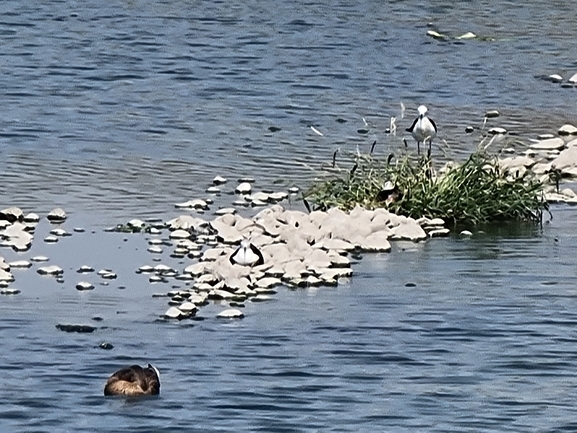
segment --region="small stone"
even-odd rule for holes
[[[218,185],[223,184],[227,182],[227,179],[221,176],[217,176],[213,179],[213,183],[216,185]]]
[[[80,282],[76,284],[76,289],[80,291],[94,290],[94,285],[91,284],[91,283],[83,281]]]
[[[58,242],[59,238],[58,237],[53,235],[48,235],[44,240],[44,242],[49,243],[54,243]]]
[[[190,314],[194,314],[198,310],[197,306],[193,303],[188,301],[184,302],[177,308],[185,313]]]
[[[242,182],[244,183],[241,183],[236,187],[235,192],[238,194],[248,194],[251,192],[252,188],[251,184],[247,182]]]
[[[50,265],[52,266],[49,266],[38,268],[37,273],[41,275],[48,275],[55,276],[62,275],[64,271],[63,270],[63,269],[58,266],[54,265]]]
[[[172,231],[169,236],[172,239],[188,239],[191,237],[191,233],[186,230],[179,229]]]
[[[237,182],[242,183],[254,183],[255,181],[256,180],[252,177],[243,177],[237,180],[239,181]]]
[[[11,262],[9,264],[10,268],[28,268],[32,266],[32,263],[26,260],[21,260],[17,261]]]
[[[46,262],[50,260],[48,257],[44,256],[35,256],[29,259],[32,261],[37,262]]]
[[[85,229],[80,227],[77,227],[73,228],[73,231],[77,233],[84,233],[85,231]]]
[[[113,272],[101,273],[99,271],[99,275],[104,279],[115,279],[117,278],[117,274]]]
[[[157,246],[152,246],[148,248],[147,247],[147,251],[154,254],[160,254],[164,251],[163,250],[161,247]]]
[[[575,74],[571,77],[569,78],[568,82],[572,84],[577,84],[577,73]]]
[[[224,310],[217,315],[217,318],[226,319],[239,319],[244,317],[244,314],[241,310],[232,308]]]
[[[574,126],[569,124],[565,124],[559,129],[558,134],[561,135],[576,135],[577,133],[577,127]]]
[[[563,77],[558,74],[552,74],[546,77],[547,80],[555,83],[559,83],[563,81]]]
[[[472,126],[468,126],[465,128],[465,132],[467,133],[471,133],[475,131],[473,130],[476,129]]]
[[[49,212],[50,213],[47,215],[47,219],[51,222],[58,223],[65,221],[67,217],[66,213],[63,209],[59,208],[56,208]]]
[[[168,319],[179,319],[183,318],[187,315],[186,314],[178,308],[173,306],[174,307],[171,307],[164,313],[164,317]]]
[[[500,127],[494,127],[488,130],[488,132],[489,134],[496,135],[506,134],[507,132],[508,131],[504,128]]]
[[[206,191],[207,193],[212,194],[219,194],[221,192],[220,188],[219,188],[215,186],[211,186],[206,189]]]
[[[94,268],[91,267],[86,265],[83,265],[75,272],[80,273],[89,273],[94,272]]]
[[[0,294],[5,295],[15,295],[20,293],[22,292],[18,289],[14,288],[2,288],[4,289],[0,290]]]
[[[66,236],[70,236],[70,234],[65,230],[61,228],[57,228],[52,230],[49,233],[55,236],[62,237]]]
[[[467,230],[462,230],[459,234],[461,235],[459,236],[468,237],[473,235],[473,233],[471,231]]]
[[[299,188],[295,186],[288,188],[288,192],[291,194],[295,194],[299,192]]]
[[[129,221],[128,220],[127,226],[128,226],[132,228],[141,230],[142,229],[146,226],[145,222],[139,219],[133,219]]]
[[[222,208],[215,211],[215,215],[221,216],[224,215],[233,215],[236,213],[236,209],[230,207],[228,208]]]
[[[23,217],[23,221],[33,223],[39,222],[40,218],[36,213],[29,213]]]
[[[6,220],[12,223],[16,221],[22,221],[23,219],[23,212],[20,208],[16,207],[10,207],[0,211],[0,219],[5,220]]]
[[[103,342],[99,344],[99,348],[105,350],[112,350],[114,347],[111,343],[107,342]]]
[[[561,149],[565,147],[565,143],[563,139],[559,137],[554,137],[556,138],[552,138],[541,140],[539,142],[531,144],[530,147],[535,150],[546,150],[544,151],[553,150],[557,150]]]
[[[204,200],[198,199],[194,199],[196,200],[190,200],[186,202],[182,203],[179,203],[174,206],[177,208],[182,208],[199,209],[204,210],[208,209],[208,205],[206,201]]]

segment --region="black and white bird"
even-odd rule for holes
[[[437,132],[437,127],[434,121],[426,116],[427,107],[423,105],[418,107],[419,116],[414,121],[410,128],[407,128],[406,131],[411,133],[413,137],[417,142],[418,154],[420,154],[420,143],[426,144],[427,140],[429,143],[429,148],[428,155],[430,156],[431,153],[432,141],[436,136]]]
[[[241,241],[240,245],[234,253],[230,257],[230,262],[233,264],[237,264],[243,266],[256,266],[260,265],[264,263],[264,259],[262,254],[256,246],[250,242],[250,240],[245,238]]]
[[[149,363],[146,368],[136,365],[121,369],[110,376],[106,383],[104,390],[104,396],[120,395],[127,396],[135,396],[158,395],[160,392],[160,372],[153,366]]]

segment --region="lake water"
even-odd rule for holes
[[[157,321],[167,302],[150,296],[169,287],[151,284],[134,270],[151,261],[144,236],[103,233],[101,228],[137,217],[169,218],[179,213],[173,204],[206,195],[205,189],[218,173],[230,179],[214,207],[231,202],[237,177],[256,177],[255,188],[305,187],[336,151],[367,150],[375,139],[378,156],[398,151],[417,106],[424,102],[439,125],[439,143],[457,158],[474,149],[484,132],[464,133],[466,125],[481,128],[485,111],[496,108],[503,114],[487,126],[503,126],[512,132],[501,144],[554,131],[565,122],[575,123],[576,92],[537,77],[557,72],[567,78],[577,72],[576,9],[571,2],[445,1],[347,2],[240,2],[130,1],[84,2],[7,0],[0,3],[2,54],[0,81],[0,203],[43,214],[59,205],[71,215],[64,228],[83,226],[89,230],[48,246],[39,235],[30,252],[21,255],[2,249],[7,261],[43,254],[65,269],[65,283],[38,276],[34,270],[14,270],[19,296],[0,298],[3,377],[0,381],[0,426],[12,432],[116,431],[120,432],[199,431],[326,432],[425,431],[575,431],[577,288],[575,267],[577,214],[570,208],[554,208],[554,220],[540,229],[494,230],[469,239],[449,238],[418,244],[395,244],[391,254],[367,255],[354,266],[354,279],[336,288],[289,290],[281,287],[271,303],[247,304],[243,321],[223,322],[214,319],[222,304],[202,308],[201,320],[171,323]],[[134,402],[102,397],[106,376],[123,365],[153,362],[161,371],[161,398]],[[74,270],[83,264],[116,270],[118,279],[89,293],[76,292]],[[495,41],[439,42],[425,35],[432,28],[455,36],[470,31]],[[92,334],[68,334],[55,329],[57,323],[88,322],[100,328]],[[384,134],[392,116],[397,116],[398,136]],[[97,347],[103,340],[115,345],[110,352]],[[400,102],[408,108],[402,120]]]

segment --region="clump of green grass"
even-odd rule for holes
[[[392,155],[385,161],[376,159],[369,155],[353,155],[353,168],[333,178],[316,182],[303,196],[315,209],[324,210],[333,207],[349,210],[358,205],[368,208],[385,207],[397,214],[415,218],[426,217],[432,218],[439,217],[457,224],[480,224],[501,221],[518,221],[541,222],[543,211],[549,209],[543,195],[543,185],[528,172],[521,175],[506,172],[501,169],[495,156],[491,156],[483,150],[478,150],[462,163],[450,165],[442,174],[434,175],[431,159],[426,157],[416,159],[406,155],[399,160],[394,161]],[[395,189],[385,193],[384,187],[387,182]]]

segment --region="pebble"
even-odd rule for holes
[[[0,211],[0,219],[6,220],[12,223],[16,221],[22,221],[24,216],[23,212],[20,208],[16,207],[9,207]]]
[[[50,260],[48,257],[44,256],[35,256],[29,259],[32,261],[37,262],[46,262]]]
[[[575,74],[571,77],[568,80],[569,83],[573,84],[577,84],[577,73]]]
[[[218,185],[223,184],[227,182],[227,179],[221,176],[217,175],[213,180],[213,184]]]
[[[235,192],[238,194],[248,194],[251,192],[252,188],[251,184],[247,182],[242,182],[244,183],[241,183],[236,187]]]
[[[66,213],[63,209],[59,208],[56,208],[49,212],[48,216],[47,214],[47,219],[51,222],[55,223],[59,223],[65,221],[67,217]]]
[[[161,247],[157,246],[152,246],[148,248],[147,247],[147,251],[154,254],[160,254],[164,251],[163,250]]]
[[[508,131],[504,128],[500,127],[494,127],[490,129],[489,128],[488,133],[493,135],[506,134],[507,132]]]
[[[53,235],[48,235],[44,240],[44,242],[49,243],[54,243],[58,242],[59,238],[58,237]]]
[[[174,206],[177,208],[184,208],[199,209],[204,210],[208,209],[208,205],[206,201],[201,199],[194,199],[183,203],[179,203]]]
[[[41,275],[50,275],[55,276],[62,275],[64,271],[63,270],[63,269],[58,266],[54,265],[43,267],[38,268],[37,273]]]
[[[0,290],[0,294],[5,295],[15,295],[20,293],[22,292],[18,289],[14,288],[4,288]]]
[[[219,188],[215,186],[211,186],[206,189],[206,192],[210,194],[219,194],[221,192],[220,188]]]
[[[76,289],[80,291],[85,291],[92,290],[94,289],[94,285],[91,284],[91,283],[83,281],[80,282],[76,284]]]
[[[177,230],[172,231],[169,236],[172,239],[187,239],[191,238],[191,234],[189,231],[181,229],[177,229]]]
[[[244,313],[241,310],[232,308],[231,309],[227,309],[222,311],[218,313],[217,318],[224,319],[239,319],[244,317]]]
[[[485,115],[486,118],[495,118],[500,116],[500,115],[499,111],[495,110],[490,110],[486,112]]]
[[[32,266],[32,264],[30,261],[24,260],[20,260],[18,261],[14,261],[9,263],[8,265],[12,268],[28,268]]]
[[[40,218],[36,213],[29,213],[23,217],[23,221],[28,222],[35,223],[39,222]]]
[[[50,231],[50,235],[51,234],[55,236],[62,237],[66,236],[70,236],[72,235],[65,230],[61,228],[55,228]]]
[[[561,135],[577,135],[577,127],[574,126],[570,124],[565,124],[558,130],[558,134]]]
[[[94,268],[91,267],[86,265],[83,265],[75,272],[80,273],[89,273],[94,272]]]

